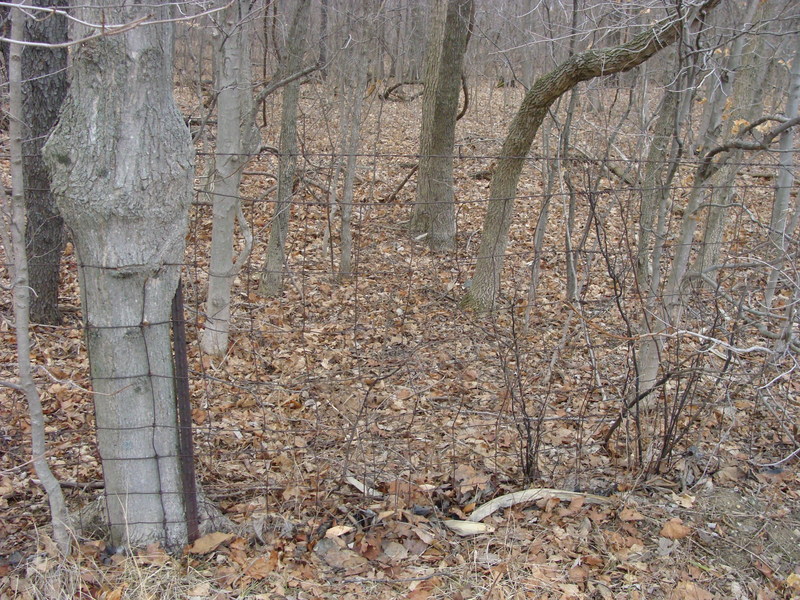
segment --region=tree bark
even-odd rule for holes
[[[462,306],[480,311],[492,310],[500,288],[500,276],[511,223],[518,180],[528,152],[548,109],[556,99],[579,83],[600,76],[627,71],[639,65],[676,40],[685,21],[698,18],[696,14],[703,14],[718,4],[719,0],[706,0],[696,13],[679,18],[667,18],[633,38],[631,42],[613,48],[585,51],[570,58],[536,81],[526,95],[509,128],[490,186],[490,197],[474,274],[470,289],[462,301]]]
[[[259,294],[266,296],[275,296],[281,293],[283,284],[286,239],[288,232],[298,152],[297,135],[297,117],[300,88],[300,80],[294,80],[283,89],[280,142],[280,147],[277,199],[267,247],[265,262],[259,285]],[[308,24],[310,0],[300,0],[290,32],[285,64],[282,74],[287,75],[300,71],[306,42],[305,38]]]
[[[676,66],[670,79],[674,82],[665,91],[657,110],[658,114],[641,182],[642,192],[639,221],[635,274],[637,291],[642,305],[642,313],[638,328],[639,338],[636,351],[636,384],[630,391],[627,403],[632,402],[634,398],[655,386],[661,362],[664,341],[659,337],[665,327],[663,312],[658,302],[662,276],[662,260],[664,245],[667,238],[667,217],[670,206],[670,192],[673,180],[676,174],[681,153],[682,125],[688,122],[687,115],[694,101],[697,69],[695,64],[681,65],[681,57],[676,56]],[[656,394],[650,394],[642,401],[641,406],[648,406],[653,403]]]
[[[243,169],[259,146],[260,136],[255,124],[251,83],[251,62],[246,3],[239,1],[229,5],[224,14],[217,61],[216,86],[218,91],[217,104],[217,139],[212,196],[213,204],[212,236],[205,326],[201,344],[203,351],[212,356],[222,356],[227,351],[231,316],[231,288],[235,276],[250,253],[252,238],[249,228],[241,213],[240,186]],[[233,249],[234,231],[237,216],[245,239],[244,247],[235,262]]]
[[[19,385],[15,387],[25,395],[30,419],[31,449],[31,462],[48,499],[53,529],[53,538],[64,557],[69,555],[71,544],[68,513],[60,484],[50,469],[46,456],[45,421],[41,400],[33,378],[31,359],[30,315],[31,290],[24,232],[26,219],[26,204],[24,190],[24,167],[21,117],[24,113],[22,82],[22,47],[12,42],[9,54],[9,130],[10,172],[12,180],[12,201],[10,225],[11,246],[6,248],[13,262],[12,275],[14,314],[17,348],[17,360],[19,375]],[[20,8],[11,8],[11,40],[22,40],[25,15]],[[5,204],[6,197],[4,188],[1,193]]]
[[[790,202],[790,195],[794,182],[793,170],[794,160],[794,128],[782,133],[779,144],[780,154],[779,162],[780,167],[776,183],[776,189],[773,203],[770,227],[771,250],[776,253],[776,258],[769,276],[765,294],[765,305],[767,309],[771,310],[785,260],[789,244],[788,240],[793,234],[788,217]],[[791,71],[785,113],[789,119],[797,117],[800,104],[800,37],[799,35]]]
[[[453,154],[463,60],[468,43],[470,26],[474,11],[474,0],[438,0],[427,51],[425,69],[425,92],[423,97],[422,120],[419,151],[419,169],[417,177],[417,194],[410,226],[411,232],[416,235],[427,234],[426,241],[432,250],[446,250],[454,247],[456,231],[453,180]]]
[[[27,214],[26,239],[30,284],[33,293],[30,300],[30,317],[35,323],[58,324],[60,320],[58,308],[59,273],[64,241],[63,221],[56,207],[50,191],[50,180],[41,156],[41,148],[57,120],[60,107],[67,92],[67,49],[26,46],[22,53],[23,93],[23,121],[29,127],[23,146],[23,161],[26,210]],[[37,14],[37,18],[26,19],[25,36],[27,41],[49,44],[66,42],[67,38],[67,22],[65,16],[53,14],[43,18]],[[33,0],[35,6],[64,8],[67,4],[65,0]]]
[[[178,447],[178,432],[170,337],[170,308],[183,260],[188,209],[192,199],[193,151],[190,134],[172,98],[172,23],[138,26],[118,35],[98,37],[79,45],[73,54],[71,87],[59,121],[43,151],[58,205],[73,236],[79,267],[87,343],[94,391],[98,446],[102,462],[112,545],[140,545],[157,542],[174,551],[188,542]],[[167,22],[171,15],[170,5],[121,5],[111,0],[101,0],[80,14],[89,21],[117,24],[145,18]],[[72,39],[80,39],[88,32],[76,24]]]
[[[722,141],[727,142],[736,135],[736,129],[745,121],[750,122],[761,114],[763,109],[762,86],[768,70],[766,62],[762,56],[765,42],[764,35],[741,35],[734,40],[726,69],[730,74],[725,80],[726,85],[721,86],[720,117],[728,126]],[[700,250],[692,270],[697,273],[703,273],[717,265],[722,244],[722,238],[728,211],[736,192],[736,179],[740,170],[740,163],[744,155],[744,150],[733,150],[727,163],[714,178],[715,184],[708,207]],[[742,27],[746,30],[752,27],[752,23],[764,21],[766,4],[757,0],[750,0]],[[709,272],[708,277],[715,281],[717,274]],[[706,144],[710,145],[712,138],[706,135]],[[731,107],[728,102],[735,98],[736,102]]]

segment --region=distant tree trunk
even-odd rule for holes
[[[320,31],[319,48],[318,63],[320,67],[320,76],[323,81],[327,79],[327,74],[328,70],[326,65],[328,61],[328,26],[329,4],[329,0],[320,0]]]
[[[366,78],[363,74],[367,63],[365,55],[357,59],[360,68],[356,65],[356,74],[342,93],[341,119],[340,123],[341,137],[340,150],[346,157],[344,183],[342,192],[340,240],[341,252],[338,275],[340,280],[351,276],[353,271],[353,249],[352,220],[354,201],[354,188],[360,138],[361,117]]]
[[[27,402],[30,421],[31,463],[47,497],[53,529],[53,539],[64,556],[69,556],[72,535],[69,529],[69,516],[60,484],[50,469],[46,454],[45,419],[40,396],[33,378],[31,359],[31,343],[29,314],[31,293],[25,238],[26,204],[24,191],[22,126],[24,110],[22,75],[22,47],[12,42],[10,49],[9,80],[9,145],[12,192],[11,218],[9,224],[11,244],[5,247],[7,261],[11,264],[9,269],[12,284],[19,384],[12,386],[24,394]],[[22,40],[25,17],[22,9],[14,7],[11,11],[11,38],[15,41]],[[4,209],[7,200],[4,185],[0,191]],[[3,242],[9,241],[4,231]]]
[[[794,234],[788,222],[788,217],[790,202],[790,195],[794,182],[793,170],[794,160],[794,130],[790,129],[782,134],[779,144],[780,154],[779,162],[780,166],[777,180],[770,224],[770,239],[772,243],[772,251],[776,253],[776,258],[772,269],[769,275],[765,296],[765,307],[771,311],[776,291],[787,253],[788,239]],[[798,36],[798,45],[795,52],[791,72],[785,114],[790,119],[798,116],[798,108],[800,104],[800,36]]]
[[[426,241],[432,250],[445,250],[454,247],[456,230],[453,181],[453,154],[463,60],[468,42],[470,26],[474,11],[474,0],[438,0],[433,18],[425,61],[425,91],[423,99],[416,200],[410,226],[413,235],[427,234]]]
[[[670,205],[670,192],[673,180],[676,174],[681,151],[682,124],[688,122],[687,115],[691,108],[694,97],[696,70],[693,64],[683,66],[679,55],[671,77],[672,82],[666,89],[657,109],[657,117],[641,180],[642,195],[640,209],[635,274],[636,286],[642,306],[642,314],[638,327],[639,339],[635,356],[636,364],[636,384],[630,391],[626,404],[656,384],[661,361],[663,342],[660,336],[665,327],[662,308],[658,303],[662,274],[662,259],[664,243],[667,237],[667,216]]]
[[[218,117],[215,165],[212,187],[213,213],[208,295],[206,305],[206,320],[201,345],[204,352],[213,356],[223,356],[227,350],[231,315],[230,308],[232,284],[235,276],[250,253],[252,238],[249,228],[241,213],[240,187],[242,172],[250,157],[258,149],[260,138],[254,119],[247,3],[238,0],[229,5],[224,14],[216,65],[217,113]],[[235,262],[233,254],[234,227],[237,217],[245,240],[244,247]]]
[[[178,549],[187,543],[185,492],[182,485],[170,331],[171,305],[182,264],[194,173],[192,140],[173,98],[171,4],[121,5],[114,0],[99,0],[80,14],[88,21],[116,24],[147,18],[161,23],[136,27],[118,35],[96,38],[73,49],[71,86],[58,123],[43,151],[60,211],[72,233],[79,265],[86,336],[93,385],[98,445],[103,471],[112,545],[160,543],[169,549]],[[88,31],[76,23],[72,39],[84,38]]]
[[[543,132],[543,155],[548,158],[542,163],[546,174],[542,204],[537,218],[533,241],[534,255],[531,265],[531,271],[527,302],[525,310],[524,321],[526,328],[530,323],[531,313],[537,300],[538,287],[540,276],[541,264],[545,235],[549,218],[549,208],[552,201],[557,169],[556,162],[559,157],[552,158],[550,152],[552,132],[553,128],[552,120],[545,122],[545,128]]]
[[[300,89],[300,80],[294,80],[285,87],[283,91],[280,142],[279,147],[280,154],[279,164],[277,198],[266,253],[265,262],[259,285],[259,294],[266,296],[275,296],[281,293],[283,284],[286,239],[288,232],[298,152],[297,135],[297,118]],[[299,0],[292,25],[290,30],[285,62],[281,73],[285,76],[300,71],[305,50],[310,0]]]
[[[765,39],[763,35],[741,35],[735,39],[732,45],[726,70],[730,74],[721,89],[720,106],[723,120],[728,126],[722,141],[727,141],[736,135],[738,128],[758,117],[763,111],[762,85],[767,73],[767,63],[762,57]],[[727,163],[714,178],[714,184],[703,230],[703,242],[692,270],[700,274],[714,267],[718,261],[727,214],[736,192],[736,181],[744,154],[744,150],[733,150]],[[749,29],[753,23],[763,21],[766,4],[758,0],[750,0],[745,17],[744,29]],[[717,279],[715,273],[707,273],[713,281]],[[730,104],[730,99],[735,99],[735,104]],[[707,143],[712,140],[707,135]]]
[[[50,180],[41,156],[41,148],[57,120],[60,107],[67,92],[67,48],[28,47],[23,48],[22,59],[23,87],[23,118],[28,127],[26,138],[23,144],[25,188],[27,215],[26,238],[30,285],[33,291],[30,304],[31,321],[48,324],[57,324],[60,320],[58,301],[60,262],[64,243],[63,222],[50,192]],[[67,22],[64,16],[53,14],[43,18],[39,13],[25,21],[25,40],[49,44],[65,42],[67,38]],[[66,7],[66,0],[34,0],[33,5],[47,7]]]
[[[629,71],[677,40],[684,20],[695,17],[686,15],[685,19],[667,18],[633,38],[631,42],[609,49],[584,51],[568,59],[549,73],[539,78],[527,93],[509,128],[491,183],[489,204],[487,210],[472,285],[462,301],[462,306],[481,311],[492,310],[500,287],[500,278],[519,176],[532,143],[549,107],[557,98],[580,82],[599,76]],[[697,10],[704,12],[716,5],[720,0],[708,0]]]

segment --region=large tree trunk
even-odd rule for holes
[[[78,45],[73,55],[71,88],[59,122],[43,151],[58,204],[73,237],[79,262],[86,334],[94,392],[98,446],[102,462],[112,543],[136,545],[158,542],[173,550],[188,542],[181,475],[170,335],[170,308],[183,260],[188,208],[192,199],[193,151],[190,135],[172,97],[172,27],[170,5],[123,6],[111,0],[101,0],[80,14],[89,21],[117,24],[144,18],[163,21],[156,25],[140,26],[114,36],[96,38]],[[77,26],[72,38],[79,39],[88,32]]]
[[[280,141],[279,146],[280,153],[279,164],[277,199],[267,247],[265,262],[259,285],[259,293],[265,296],[276,296],[282,292],[285,255],[285,246],[288,232],[298,152],[297,133],[297,116],[300,91],[300,80],[294,80],[285,87],[283,91]],[[282,73],[286,76],[300,71],[306,44],[305,36],[308,26],[310,0],[300,0],[290,32],[286,60]]]
[[[426,242],[434,250],[450,249],[454,246],[456,230],[453,181],[453,155],[456,119],[460,91],[463,59],[467,47],[470,25],[474,11],[474,0],[438,0],[428,45],[425,67],[425,93],[423,99],[416,200],[410,226],[412,234],[427,234]]]
[[[511,223],[518,180],[528,152],[548,109],[556,99],[579,83],[599,76],[628,71],[642,63],[677,39],[686,19],[697,19],[696,12],[681,19],[667,18],[637,36],[630,42],[613,48],[585,51],[570,58],[549,73],[539,78],[527,93],[509,128],[490,187],[490,197],[474,274],[469,291],[462,301],[463,306],[481,311],[492,309],[500,288],[500,276]],[[717,4],[719,0],[706,0],[699,10],[702,14]]]
[[[58,308],[59,274],[63,243],[63,222],[50,192],[50,180],[41,156],[41,148],[57,120],[60,107],[67,92],[67,49],[26,46],[22,54],[23,94],[23,121],[28,127],[26,138],[23,144],[25,197],[27,212],[26,238],[30,285],[33,292],[30,304],[31,321],[48,324],[57,324],[60,319]],[[44,18],[38,13],[35,18],[26,19],[25,38],[29,41],[47,44],[61,43],[67,41],[67,22],[65,16],[54,14]],[[34,6],[63,7],[67,4],[65,0],[34,0]]]
[[[251,65],[247,5],[243,2],[233,2],[225,11],[216,62],[217,114],[217,140],[213,178],[213,213],[208,295],[206,305],[206,321],[201,344],[204,352],[213,356],[222,356],[227,351],[231,316],[231,288],[235,276],[250,253],[253,239],[248,226],[242,215],[239,191],[243,170],[250,157],[259,148],[260,136],[255,124],[251,83]],[[237,216],[245,239],[244,247],[235,263],[233,249],[234,229]]]

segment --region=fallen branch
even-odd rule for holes
[[[601,505],[610,504],[611,500],[607,497],[579,492],[548,488],[532,488],[525,490],[519,491],[500,496],[480,506],[473,511],[468,520],[470,522],[479,522],[499,510],[519,504],[544,498],[553,497],[563,501],[570,501],[576,498],[582,498],[586,503]]]

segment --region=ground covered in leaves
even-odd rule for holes
[[[693,374],[667,383],[656,406],[620,416],[631,381],[631,341],[615,284],[625,279],[623,263],[630,262],[636,193],[595,160],[575,161],[568,176],[602,193],[593,205],[582,195],[577,223],[586,231],[579,253],[584,282],[580,303],[564,302],[564,196],[554,199],[535,299],[528,291],[533,232],[544,191],[542,147],[536,148],[521,180],[500,309],[492,316],[465,313],[457,306],[473,267],[489,185],[487,177],[522,91],[484,86],[474,91],[471,110],[459,124],[456,169],[459,232],[456,252],[439,256],[406,234],[415,178],[400,186],[416,163],[419,102],[367,101],[354,211],[355,274],[338,278],[338,222],[325,191],[334,168],[336,105],[321,86],[304,87],[301,174],[292,214],[284,294],[264,299],[256,292],[272,215],[277,160],[266,152],[249,163],[242,193],[256,245],[234,288],[234,327],[229,354],[221,361],[201,356],[196,341],[201,328],[210,230],[208,197],[198,191],[184,271],[191,342],[189,350],[198,474],[206,494],[236,527],[204,536],[175,558],[155,546],[130,554],[112,554],[102,540],[83,535],[72,558],[61,562],[48,539],[46,504],[29,465],[27,412],[21,398],[0,390],[0,597],[263,599],[362,598],[476,598],[641,599],[786,598],[800,596],[800,502],[795,460],[780,462],[797,448],[799,378],[786,376],[793,358],[769,363],[763,356],[729,356],[687,339],[672,346],[669,359]],[[62,327],[34,327],[36,374],[45,405],[51,462],[76,512],[101,493],[74,256],[66,249]],[[768,221],[771,186],[760,179],[769,166],[755,165],[747,178],[749,212]],[[4,292],[0,327],[2,378],[14,378],[14,338],[9,295]],[[552,490],[470,522],[471,513],[496,497],[537,486]],[[579,146],[602,159],[603,118],[577,119]],[[743,255],[760,242],[751,222],[738,222],[725,239]],[[264,143],[277,147],[280,103],[275,98],[265,109]],[[690,313],[700,319],[713,294],[700,288]],[[214,144],[211,134],[197,144],[200,175]],[[614,96],[601,88],[588,101]]]

